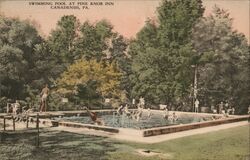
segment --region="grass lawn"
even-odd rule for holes
[[[160,160],[164,159],[183,160],[249,160],[246,158],[249,153],[249,126],[242,126],[234,128],[219,131],[198,135],[181,138],[177,139],[154,144],[146,144],[118,141],[108,138],[76,134],[60,131],[42,130],[40,137],[40,146],[36,148],[36,139],[37,137],[35,131],[31,131],[24,133],[19,131],[14,133],[1,133],[0,142],[0,160],[8,160],[12,159],[25,160],[57,160],[62,159],[76,160],[80,159],[87,160],[141,160],[139,159],[148,160]],[[149,157],[141,155],[135,151],[138,149],[144,149],[162,153],[155,156]]]
[[[219,131],[203,134],[181,138],[160,143],[152,144],[148,145],[135,143],[122,143],[130,147],[130,151],[122,150],[124,151],[118,151],[112,154],[111,155],[111,159],[125,159],[129,160],[136,159],[155,160],[160,159],[187,160],[246,160],[250,159],[248,155],[248,158],[246,158],[250,151],[249,144],[249,126],[241,126],[243,127],[238,127]],[[164,153],[166,155],[162,155],[153,157],[142,157],[137,154],[133,154],[135,148],[142,148],[158,152]]]

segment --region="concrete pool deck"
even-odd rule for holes
[[[39,116],[42,118],[47,118],[63,116],[74,116],[80,114],[78,115],[83,115],[87,113],[86,110],[78,110],[74,111],[57,111],[41,112],[35,112],[27,114],[31,117],[34,117],[39,113]],[[196,115],[207,116],[205,115],[216,116],[223,116],[222,114],[204,113],[185,112],[179,111],[168,111],[171,112],[176,112],[177,116],[179,114]],[[91,110],[97,113],[106,112],[106,113],[111,112],[116,112],[116,110],[114,109],[105,109],[101,110]],[[5,116],[10,116],[13,114],[7,113],[0,113],[0,118],[3,118]],[[162,110],[153,110],[154,109],[150,110],[153,112],[160,113],[164,111]],[[229,115],[233,117],[237,117],[240,115]],[[146,111],[147,111],[147,109],[143,109]],[[136,110],[134,109],[129,109],[132,110]]]

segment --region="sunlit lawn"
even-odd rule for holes
[[[247,154],[249,154],[250,149],[249,146],[249,126],[240,127],[214,132],[181,138],[160,143],[152,144],[148,145],[135,143],[125,143],[130,147],[130,151],[122,150],[124,151],[118,151],[110,156],[114,159],[129,159],[127,160],[136,159],[150,159],[154,160],[158,159],[162,159],[165,157],[169,159],[182,160],[242,160],[246,160]],[[143,158],[133,153],[134,148],[143,148],[158,152],[164,153],[166,155],[161,155],[153,157],[147,158],[143,157]]]
[[[136,160],[145,159],[158,160],[163,159],[186,160],[246,160],[246,157],[249,152],[249,126],[244,126],[198,135],[186,137],[154,144],[146,144],[118,141],[107,138],[85,135],[76,134],[58,131],[42,130],[40,137],[40,147],[36,146],[37,139],[36,132],[31,130],[30,132],[26,133],[17,132],[15,133],[10,133],[3,135],[1,132],[0,151],[0,160],[14,159],[27,160],[45,160],[49,159],[54,160],[65,159],[76,160],[80,159],[87,160],[102,160],[106,159],[121,160]],[[152,157],[148,157],[141,155],[136,151],[138,149],[144,149],[162,153]]]

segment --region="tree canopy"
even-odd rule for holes
[[[178,0],[174,1],[163,1],[162,5],[158,9],[158,20],[148,20],[142,30],[137,34],[137,38],[131,43],[129,52],[133,57],[131,78],[133,83],[132,94],[136,97],[143,96],[153,104],[164,103],[179,103],[184,101],[189,94],[189,88],[192,79],[190,66],[191,60],[191,55],[193,54],[192,47],[190,42],[192,29],[195,24],[202,15],[204,10],[201,1],[191,0],[184,1],[182,0]]]
[[[195,63],[199,65],[199,77],[200,99],[204,101],[205,104],[210,105],[215,105],[222,101],[226,101],[237,108],[239,112],[242,110],[247,111],[247,100],[250,94],[249,92],[250,82],[249,76],[250,71],[249,66],[249,46],[246,39],[244,35],[237,32],[233,30],[232,23],[233,19],[230,16],[228,12],[215,6],[213,12],[210,16],[203,18],[197,23],[193,29],[192,40],[193,45],[196,53],[194,59]]]
[[[7,18],[3,16],[0,16],[0,76],[1,74],[0,84],[1,96],[7,97],[12,99],[25,98],[26,94],[25,93],[25,85],[29,84],[38,77],[34,76],[29,76],[33,73],[33,69],[35,66],[33,59],[35,54],[34,48],[42,42],[42,40],[37,31],[35,27],[31,25],[29,21],[24,21],[22,22],[17,19],[13,19]]]
[[[88,21],[82,22],[74,15],[65,15],[58,20],[56,28],[52,30],[48,37],[44,38],[39,35],[36,27],[28,20],[22,21],[18,19],[0,16],[0,106],[6,106],[7,99],[20,99],[38,103],[38,93],[45,83],[50,84],[52,101],[48,101],[52,109],[56,110],[75,109],[75,104],[94,105],[99,106],[103,98],[115,98],[123,101],[134,98],[144,97],[147,105],[156,105],[161,103],[168,104],[178,110],[190,111],[194,98],[194,74],[198,79],[198,96],[201,106],[208,106],[215,105],[222,101],[226,101],[236,108],[236,112],[245,114],[249,104],[250,78],[250,62],[249,45],[245,36],[232,28],[233,20],[228,12],[215,6],[212,14],[206,17],[203,16],[204,10],[201,0],[163,0],[156,12],[157,18],[148,18],[143,26],[134,39],[128,40],[114,30],[112,24],[106,20],[102,20],[92,23]],[[70,102],[66,104],[61,102],[60,97],[69,97]]]
[[[103,97],[107,97],[111,96],[115,97],[119,96],[120,92],[120,80],[121,74],[117,69],[114,64],[106,64],[102,62],[98,62],[95,60],[80,60],[68,67],[68,68],[61,76],[61,77],[58,81],[59,90],[58,91],[64,94],[70,93],[71,94],[78,94],[78,89],[79,91],[78,85],[85,84],[85,85],[91,81],[95,81],[97,87],[96,88],[96,92],[100,94]]]

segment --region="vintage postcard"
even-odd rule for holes
[[[250,160],[250,130],[249,126],[250,112],[250,0],[245,0],[0,0],[0,160],[145,160]]]

